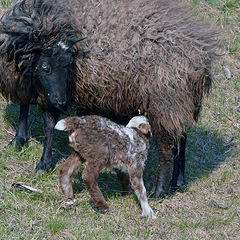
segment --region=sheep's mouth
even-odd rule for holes
[[[67,113],[68,105],[67,103],[63,105],[63,104],[52,103],[49,101],[48,100],[49,107],[54,110],[54,109],[62,114],[66,115],[70,115]]]
[[[58,105],[54,105],[54,109],[55,108],[61,113],[65,115],[68,115],[67,110],[68,106],[66,105],[68,104],[62,105],[56,104]]]

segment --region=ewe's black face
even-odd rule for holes
[[[65,108],[67,102],[68,82],[68,72],[71,64],[73,60],[71,48],[61,42],[60,42],[49,48],[43,50],[39,58],[35,73],[36,78],[41,84],[49,101],[52,106],[61,110]]]

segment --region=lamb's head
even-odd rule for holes
[[[149,123],[147,118],[144,116],[136,116],[132,118],[129,122],[126,127],[131,128],[135,128],[139,129],[142,133],[147,134],[150,132],[151,132],[151,127]]]

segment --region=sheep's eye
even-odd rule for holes
[[[41,67],[42,67],[43,70],[48,71],[50,70],[49,64],[48,66],[46,63],[43,63]]]

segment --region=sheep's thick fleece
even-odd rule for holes
[[[159,153],[159,170],[156,188],[156,197],[167,192],[171,182],[173,162],[177,159],[174,155],[173,149],[179,142],[186,127],[191,125],[198,117],[202,106],[204,95],[209,92],[213,80],[212,65],[217,48],[216,31],[211,28],[209,24],[199,22],[185,7],[175,1],[167,0],[58,0],[51,1],[44,0],[19,0],[3,17],[0,27],[0,42],[0,81],[1,91],[4,96],[16,103],[23,104],[36,103],[49,106],[46,94],[47,89],[43,89],[38,79],[33,78],[36,64],[39,58],[38,53],[32,53],[33,49],[41,47],[43,52],[60,42],[67,44],[69,38],[86,38],[72,47],[71,46],[73,61],[70,66],[67,84],[69,103],[78,107],[78,113],[85,115],[95,114],[107,117],[119,123],[128,121],[139,113],[146,113],[152,128],[153,136]],[[52,160],[45,157],[43,168]]]

